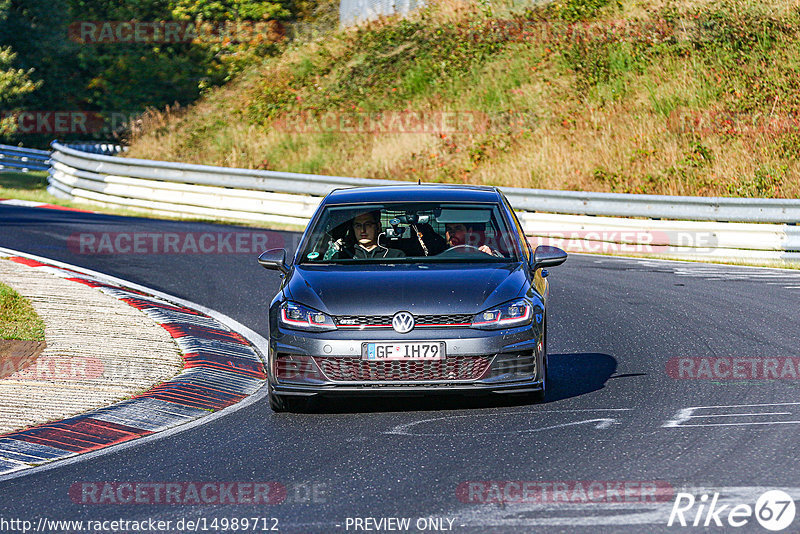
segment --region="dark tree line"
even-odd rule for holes
[[[161,109],[175,104],[186,105],[196,100],[204,90],[224,83],[248,64],[279,51],[287,23],[310,16],[314,8],[310,0],[50,0],[0,0],[0,133],[1,142],[21,142],[27,146],[43,146],[53,139],[111,137],[109,126],[119,126],[121,117],[130,117],[149,108]],[[164,24],[180,30],[181,39],[164,39]],[[162,36],[147,40],[146,35]]]

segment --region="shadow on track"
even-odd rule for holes
[[[617,371],[617,360],[608,354],[598,353],[562,353],[562,354],[549,354],[549,374],[550,382],[545,401],[547,403],[583,395],[603,388],[607,380]]]
[[[521,406],[533,404],[529,397],[523,394],[491,394],[478,392],[469,394],[405,394],[392,397],[370,396],[358,396],[317,398],[312,400],[309,407],[299,413],[354,413],[457,410]],[[547,394],[544,404],[582,395],[603,388],[605,383],[614,373],[617,367],[617,362],[611,355],[600,353],[569,353],[565,354],[550,354],[549,359],[549,382]]]

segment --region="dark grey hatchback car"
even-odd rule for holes
[[[476,392],[525,393],[536,399],[544,399],[547,383],[546,337],[548,286],[546,267],[562,264],[568,255],[559,248],[540,246],[533,252],[508,201],[497,188],[443,185],[403,185],[335,190],[325,197],[312,218],[290,264],[283,249],[267,250],[258,259],[263,267],[280,271],[283,281],[269,308],[268,384],[270,405],[275,412],[301,407],[312,396],[342,394],[390,395],[431,392]]]

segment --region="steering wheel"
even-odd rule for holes
[[[453,255],[462,252],[466,252],[472,254],[478,253],[486,255],[487,254],[479,249],[479,248],[472,245],[464,244],[460,245],[453,246],[440,253],[438,256]]]

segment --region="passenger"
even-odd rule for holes
[[[347,256],[350,251],[342,251],[336,255],[337,259],[347,258],[350,257],[356,259],[387,258],[398,258],[406,256],[402,251],[396,249],[388,248],[378,244],[378,239],[382,232],[382,228],[380,218],[380,211],[365,212],[355,217],[352,221],[352,229],[355,240],[351,255]]]
[[[452,248],[458,246],[471,246],[476,248],[483,253],[499,257],[504,255],[485,244],[478,246],[475,245],[482,241],[485,236],[485,230],[482,230],[470,224],[454,223],[447,223],[445,226],[447,245]]]

